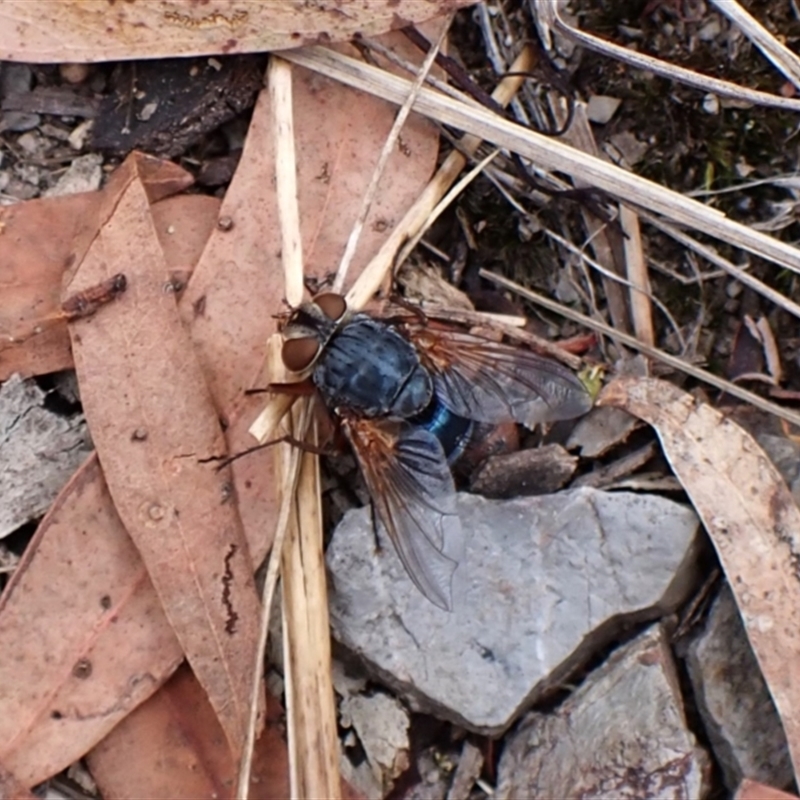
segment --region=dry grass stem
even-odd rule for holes
[[[396,260],[397,265],[402,265],[406,260],[425,234],[440,216],[458,196],[477,176],[483,172],[487,165],[491,163],[500,151],[495,150],[483,159],[456,183],[451,188],[431,211],[423,226],[407,241]]]
[[[530,301],[600,333],[671,367],[719,389],[779,418],[796,425],[800,426],[800,414],[775,404],[724,379],[710,373],[678,358],[641,342],[632,336],[616,330],[610,326],[575,311],[503,277],[483,269],[479,272],[482,277],[519,295]]]
[[[454,181],[467,163],[466,157],[459,152],[454,151],[449,154],[431,181],[391,234],[348,292],[347,299],[349,306],[358,309],[362,308],[377,291],[394,264],[397,252],[406,239],[422,227],[432,210]],[[523,77],[513,76],[502,80],[491,96],[502,105],[507,105],[522,83]],[[531,69],[533,54],[530,48],[524,48],[512,67],[514,72],[524,72]],[[481,142],[479,137],[465,136],[461,142],[463,149],[471,153],[476,152]]]
[[[623,242],[628,280],[633,288],[629,296],[634,331],[638,340],[653,347],[655,339],[650,299],[650,283],[643,249],[638,215],[626,205],[620,205],[620,224],[625,237]]]
[[[299,305],[303,296],[303,264],[298,205],[295,144],[294,139],[292,100],[292,70],[290,64],[277,56],[271,55],[268,68],[268,82],[272,114],[275,148],[276,187],[281,235],[282,257],[285,285],[285,297],[291,306]]]
[[[331,671],[330,636],[322,537],[318,457],[308,452],[300,454],[297,487],[291,498],[291,512],[288,519],[287,540],[281,557],[281,574],[284,645],[284,671],[286,690],[292,788],[293,798],[315,798],[336,800],[342,795],[338,764],[339,749]],[[291,415],[294,437],[309,439],[303,425],[310,404],[308,400],[296,406]],[[295,452],[288,459],[298,453],[297,448],[284,445]],[[317,443],[311,428],[311,442]]]
[[[645,212],[640,212],[641,219],[669,236],[741,282],[741,283],[777,305],[796,317],[800,318],[800,306],[796,303],[723,257],[719,255],[715,249],[698,241],[681,230]]]
[[[262,614],[257,653],[253,671],[254,677],[246,744],[238,776],[238,786],[236,796],[240,800],[248,800],[257,722],[258,696],[265,659],[272,605],[280,569],[281,557],[293,507],[299,472],[300,451],[296,448],[284,446],[275,452],[280,460],[277,474],[283,477],[280,511],[276,525],[276,530],[262,592]],[[307,427],[310,404],[305,404],[304,408],[306,413],[301,421],[301,429]]]
[[[539,19],[539,23],[556,31],[589,49],[627,64],[634,68],[647,70],[661,76],[722,97],[727,97],[757,105],[779,108],[796,112],[800,110],[800,100],[787,98],[772,94],[742,87],[736,84],[704,75],[693,71],[629,49],[580,30],[567,23],[560,15],[557,2],[543,2],[533,4]],[[727,7],[733,0],[723,0],[719,5]]]
[[[742,31],[759,49],[763,54],[795,87],[800,88],[800,61],[797,56],[784,45],[743,8],[736,0],[710,0],[716,9],[739,27]]]
[[[618,240],[616,249],[612,240],[621,238],[615,232],[609,230],[605,221],[600,219],[587,208],[582,206],[580,211],[583,222],[588,234],[588,243],[597,262],[603,266],[603,274],[602,285],[605,292],[610,318],[616,328],[626,331],[631,329],[628,307],[624,293],[615,278],[624,274],[625,268],[620,251],[624,248]],[[601,157],[586,111],[585,103],[575,103],[572,122],[562,138],[567,143],[579,150],[596,157]],[[582,180],[580,175],[572,175],[573,183],[576,188],[591,188],[591,184]],[[553,113],[560,117],[560,124],[566,124],[566,114],[559,104],[553,104]],[[588,288],[592,292],[592,283],[587,281]]]
[[[338,762],[338,744],[331,672],[327,594],[322,547],[320,498],[316,456],[283,444],[277,451],[282,503],[265,589],[260,646],[265,647],[273,592],[280,562],[283,592],[284,650],[291,791],[293,798],[339,798],[341,790]],[[272,55],[268,72],[274,129],[276,161],[276,189],[287,300],[294,306],[303,300],[303,265],[297,193],[290,64]],[[310,419],[310,401],[296,404],[288,416],[293,437],[305,441]],[[276,412],[291,405],[292,398],[274,397],[257,421],[262,428],[280,418]],[[249,786],[249,758],[243,759],[239,787],[240,797],[246,797]],[[274,338],[270,343],[274,374],[280,342]],[[263,657],[259,662],[254,680],[261,680]],[[248,732],[248,744],[253,745],[254,733]]]
[[[659,213],[670,220],[690,227],[701,228],[704,232],[740,247],[800,274],[800,252],[794,247],[728,218],[725,214],[595,157],[580,152],[557,140],[524,128],[489,111],[464,104],[422,87],[414,107],[420,112],[441,122],[461,129],[502,148],[506,148],[549,169],[562,171],[573,175],[619,199]],[[347,84],[400,104],[407,95],[408,82],[384,71],[321,47],[310,47],[284,53],[285,57],[297,64],[323,73]]]
[[[452,14],[443,26],[437,41],[427,54],[412,85],[408,95],[398,112],[392,127],[388,135],[374,170],[368,187],[364,195],[359,213],[347,242],[333,285],[334,291],[341,292],[345,282],[348,270],[354,256],[367,217],[377,191],[380,180],[390,156],[394,150],[401,131],[411,110],[413,103],[427,76],[444,41],[452,21]]]

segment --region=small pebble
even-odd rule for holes
[[[5,96],[10,93],[25,93],[31,90],[33,83],[33,74],[31,68],[24,64],[5,62],[0,73],[0,95]]]
[[[702,107],[705,112],[711,115],[718,115],[720,108],[720,104],[718,96],[712,93],[708,93],[704,98],[702,103]]]
[[[606,124],[615,114],[621,103],[621,99],[614,97],[602,95],[593,95],[589,100],[587,107],[587,115],[590,121],[599,124]]]
[[[28,154],[36,154],[41,148],[41,137],[36,133],[32,131],[28,131],[20,136],[17,141],[18,146]]]
[[[90,65],[83,63],[64,63],[59,66],[59,71],[62,78],[66,82],[74,85],[84,82],[88,76],[90,71]]]
[[[93,125],[93,120],[87,119],[78,125],[70,134],[68,138],[69,145],[75,150],[79,150],[83,149],[88,135]]]

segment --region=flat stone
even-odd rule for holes
[[[411,723],[408,712],[397,699],[383,692],[377,691],[368,694],[362,693],[344,696],[340,704],[340,723],[344,729],[352,728],[358,738],[366,758],[365,764],[370,774],[364,775],[364,770],[352,769],[356,786],[368,797],[383,796],[392,788],[396,779],[410,767],[408,731]]]
[[[660,626],[655,626],[615,652],[604,665],[588,676],[585,682],[553,713],[530,712],[506,742],[498,771],[497,800],[534,797],[551,798],[668,798],[676,800],[704,797],[709,788],[710,760],[687,728],[679,685],[667,638]]]
[[[606,124],[614,116],[622,101],[620,98],[603,95],[592,95],[589,99],[586,112],[588,119],[592,122],[599,124]]]
[[[74,159],[67,170],[53,187],[42,194],[46,197],[55,197],[84,192],[97,191],[102,181],[102,156],[95,154],[88,154]]]
[[[596,407],[578,421],[567,442],[566,447],[571,450],[579,449],[581,456],[585,458],[596,458],[602,456],[614,447],[624,442],[632,432],[641,426],[641,421],[621,409],[607,407]]]
[[[734,791],[744,777],[778,787],[789,787],[792,783],[792,766],[782,725],[750,645],[729,587],[725,585],[713,604],[704,627],[689,643],[686,660],[688,674],[693,687],[696,702],[703,724],[729,790]]]
[[[5,536],[24,524],[44,514],[58,493],[92,450],[87,442],[86,422],[82,415],[66,417],[55,414],[44,406],[45,394],[34,381],[13,376],[0,386],[0,517],[0,537]]]
[[[452,613],[434,606],[415,588],[388,542],[375,554],[369,508],[349,512],[337,528],[326,556],[331,577],[330,607],[333,635],[415,707],[479,732],[493,734],[503,731],[526,707],[562,681],[630,621],[650,619],[674,609],[688,595],[694,575],[697,518],[691,508],[660,497],[621,492],[613,494],[587,488],[543,496],[500,501],[462,493],[457,500],[466,542],[466,556],[454,574]]]
[[[570,479],[576,470],[578,459],[559,444],[549,444],[541,447],[524,449],[512,453],[489,456],[473,475],[470,485],[471,492],[485,496],[497,498],[549,494],[563,487]]]

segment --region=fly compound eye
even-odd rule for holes
[[[347,304],[345,298],[339,294],[330,292],[320,294],[313,298],[313,302],[328,318],[334,322],[338,322],[344,315],[347,309]]]
[[[320,351],[320,344],[317,338],[301,336],[301,337],[288,339],[284,341],[282,348],[282,360],[286,368],[292,372],[302,372],[312,365],[316,359]]]

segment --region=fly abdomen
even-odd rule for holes
[[[441,443],[449,464],[452,465],[459,457],[469,443],[474,425],[473,421],[456,415],[447,409],[435,395],[426,409],[411,420],[415,424],[424,428],[437,437]]]
[[[420,363],[418,354],[408,341],[392,328],[365,315],[357,315],[332,337],[322,352],[314,368],[313,379],[328,406],[350,410],[367,417],[394,416],[408,419],[427,407],[433,394],[432,378]]]

